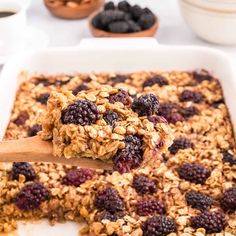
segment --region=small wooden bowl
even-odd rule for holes
[[[63,2],[50,0],[44,0],[45,5],[52,14],[60,18],[69,19],[79,19],[84,18],[88,16],[93,12],[97,10],[104,4],[104,0],[95,0],[94,2],[86,4],[83,4],[76,6],[76,3],[75,5],[67,6],[63,5]],[[73,4],[73,3],[74,2],[70,3]]]
[[[158,27],[158,19],[159,18],[155,17],[155,21],[152,27],[146,30],[140,31],[141,32],[127,33],[113,33],[101,30],[93,26],[92,21],[92,19],[100,12],[96,12],[92,14],[91,15],[89,18],[89,26],[90,30],[93,35],[93,36],[98,37],[152,37],[156,34]]]

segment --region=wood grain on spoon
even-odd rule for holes
[[[67,159],[63,157],[57,157],[53,156],[52,151],[53,149],[52,142],[45,141],[41,140],[38,136],[34,136],[36,137],[21,139],[17,140],[5,141],[0,142],[0,162],[40,162],[57,163],[81,167],[85,168],[104,169],[112,169],[112,164],[104,162],[100,160],[95,160],[87,158],[73,158]]]

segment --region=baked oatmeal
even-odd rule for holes
[[[118,165],[125,161],[127,162],[125,169],[130,170],[138,167],[143,163],[152,161],[156,158],[160,158],[160,152],[165,150],[172,144],[172,136],[169,128],[167,122],[163,122],[154,124],[149,118],[155,116],[158,120],[159,99],[153,94],[147,94],[133,100],[126,91],[108,86],[101,86],[96,88],[81,92],[74,96],[72,91],[64,90],[60,92],[53,91],[47,103],[47,108],[46,113],[41,117],[42,129],[40,136],[45,140],[52,140],[53,146],[53,153],[55,156],[69,158],[75,157],[79,158],[84,157],[95,159],[100,159],[106,162],[113,162],[116,170],[119,170]],[[128,160],[123,160],[126,153],[125,149],[131,149],[134,142],[137,148],[132,150],[132,155],[136,158],[130,158],[128,165]],[[144,100],[143,107],[139,102]],[[139,106],[142,106],[141,113]]]
[[[46,105],[50,92],[63,89],[70,90],[75,95],[82,91],[105,84],[111,85],[118,89],[124,89],[133,99],[137,99],[148,94],[155,94],[159,99],[158,116],[150,116],[149,121],[158,124],[167,120],[174,133],[175,140],[166,153],[152,165],[130,171],[122,168],[126,161],[120,163],[121,173],[114,171],[89,170],[56,164],[36,163],[27,163],[1,164],[0,179],[0,231],[9,232],[17,227],[16,221],[20,219],[32,219],[48,218],[52,224],[63,221],[84,221],[88,224],[80,231],[81,235],[144,236],[202,236],[206,235],[223,236],[236,236],[236,155],[234,135],[221,87],[218,80],[205,71],[183,72],[139,72],[125,75],[113,74],[98,74],[67,76],[34,76],[28,81],[23,83],[18,91],[10,122],[4,139],[14,139],[36,135],[41,130],[41,126],[37,123],[38,119],[46,110]],[[123,156],[123,160],[132,160],[134,151],[140,149],[140,140],[132,136],[126,146]],[[108,121],[115,125],[116,115],[110,113]],[[137,105],[137,110],[143,106]]]

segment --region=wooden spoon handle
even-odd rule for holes
[[[87,158],[72,158],[68,159],[61,157],[54,157],[52,154],[53,147],[51,142],[43,141],[39,137],[35,136],[35,137],[16,140],[8,141],[4,141],[0,142],[0,162],[44,162],[57,163],[75,166],[78,166],[86,168],[103,169],[112,169],[112,164],[104,162],[100,160],[94,160]]]

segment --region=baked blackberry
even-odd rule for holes
[[[110,81],[113,87],[114,86],[119,83],[124,83],[128,78],[128,76],[124,75],[118,75],[111,77],[108,79],[109,83]]]
[[[136,191],[139,195],[149,194],[153,194],[157,192],[157,187],[156,183],[152,180],[144,176],[139,176],[135,175],[134,177],[132,186]]]
[[[187,204],[194,208],[201,210],[201,211],[206,210],[211,207],[211,206],[213,203],[213,199],[211,197],[201,193],[193,191],[189,191],[191,192],[187,192],[185,196]]]
[[[76,96],[79,92],[89,90],[90,89],[87,85],[83,84],[78,85],[72,92],[74,96],[75,95]]]
[[[159,109],[158,108],[158,113],[161,117],[162,115],[169,123],[176,124],[177,122],[181,122],[185,120],[181,113],[181,107],[175,103],[161,103]]]
[[[179,139],[175,139],[173,142],[173,144],[167,149],[169,150],[171,154],[175,155],[179,150],[182,150],[192,148],[192,144],[190,140],[186,138],[177,138]]]
[[[166,123],[164,124],[168,123],[166,119],[162,116],[154,115],[150,116],[148,118],[149,122],[150,121],[155,125],[159,123]]]
[[[236,211],[236,187],[232,187],[232,188],[227,189],[223,194],[220,200],[220,205],[222,209],[229,212],[233,212]]]
[[[95,207],[102,210],[106,210],[113,214],[117,212],[125,210],[125,205],[119,194],[116,189],[115,189],[111,187],[107,187],[107,188],[101,191],[100,191],[96,194],[95,203]]]
[[[70,124],[83,125],[81,126],[93,124],[100,118],[98,114],[99,112],[96,106],[93,102],[86,100],[78,100],[80,101],[76,101],[68,106],[64,111],[63,109],[61,116],[61,120],[63,124]]]
[[[127,33],[129,30],[129,24],[125,21],[114,21],[116,22],[111,22],[108,26],[108,28],[109,32],[114,33]]]
[[[118,9],[125,12],[129,12],[130,8],[130,4],[126,1],[122,1],[118,3]]]
[[[40,94],[36,99],[36,101],[42,103],[40,104],[46,105],[48,100],[50,96],[50,94],[48,93],[42,93],[44,94]]]
[[[236,160],[235,156],[234,156],[230,153],[226,151],[222,153],[223,157],[222,159],[223,163],[229,163],[230,166],[236,165]]]
[[[188,106],[190,107],[185,107],[182,112],[183,117],[187,119],[196,115],[199,115],[200,112],[199,111],[195,106]]]
[[[132,105],[132,110],[137,113],[138,113],[139,116],[150,116],[158,113],[159,103],[159,101],[157,97],[153,94],[146,94],[148,95],[143,95],[135,99]]]
[[[12,166],[11,175],[11,179],[15,180],[19,180],[19,176],[22,175],[24,176],[26,181],[32,181],[36,178],[36,174],[35,171],[30,163],[26,162],[14,162]]]
[[[143,84],[143,87],[150,87],[156,84],[160,86],[161,87],[165,85],[168,85],[169,83],[167,79],[164,76],[160,75],[156,75],[152,77],[147,79]]]
[[[199,71],[193,71],[192,73],[194,81],[195,80],[201,83],[202,82],[206,80],[209,81],[210,81],[214,78],[209,74],[209,72],[203,69]]]
[[[17,126],[21,126],[24,125],[29,118],[29,116],[27,112],[26,111],[22,111],[14,121],[13,119],[13,123],[17,125]]]
[[[153,13],[143,13],[140,17],[138,21],[139,26],[144,30],[148,29],[153,26],[155,21],[155,17]]]
[[[27,133],[28,137],[32,137],[38,135],[36,134],[42,130],[42,126],[38,124],[34,124],[33,126],[28,129]]]
[[[162,202],[155,200],[150,199],[148,200],[139,200],[136,204],[136,213],[141,216],[153,215],[158,214],[164,214],[166,211],[165,206]]]
[[[119,150],[113,158],[114,168],[114,170],[118,171],[122,173],[130,172],[131,170],[139,167],[143,161],[142,141],[139,137],[131,135],[127,135],[125,139],[125,148],[121,150]]]
[[[214,211],[210,212],[211,211],[206,211],[196,216],[191,218],[190,223],[191,221],[191,227],[195,228],[193,229],[203,228],[205,229],[207,234],[215,233],[219,233],[223,230],[224,230],[227,224],[226,223],[225,216],[222,212],[218,211]]]
[[[143,236],[167,236],[168,234],[176,232],[177,229],[175,221],[165,216],[160,216],[158,217],[153,217],[146,220],[142,226]]]
[[[211,173],[208,169],[199,164],[191,163],[184,163],[186,164],[182,164],[178,169],[178,173],[180,178],[195,184],[204,184],[209,177]]]
[[[104,6],[104,10],[114,10],[116,8],[114,3],[111,1],[107,2]]]
[[[118,122],[119,116],[116,112],[109,110],[105,112],[103,116],[103,118],[106,122],[106,123],[114,128],[116,124],[117,120]]]
[[[17,207],[18,208],[23,211],[27,211],[39,208],[41,203],[49,199],[50,195],[50,193],[42,184],[38,182],[34,182],[23,187],[21,191],[17,194],[14,200],[14,203]]]
[[[75,169],[71,170],[63,177],[62,182],[63,184],[68,185],[72,185],[78,187],[82,184],[88,180],[92,179],[94,175],[94,172],[90,169],[81,168],[79,169]]]
[[[132,102],[132,100],[128,93],[122,89],[119,89],[117,93],[115,94],[110,95],[109,98],[109,102],[111,103],[120,102],[124,104],[125,105],[129,106]]]
[[[180,95],[179,98],[180,102],[184,102],[191,101],[195,103],[199,103],[203,101],[204,100],[204,96],[202,95],[203,94],[197,91],[188,90],[184,90]]]

